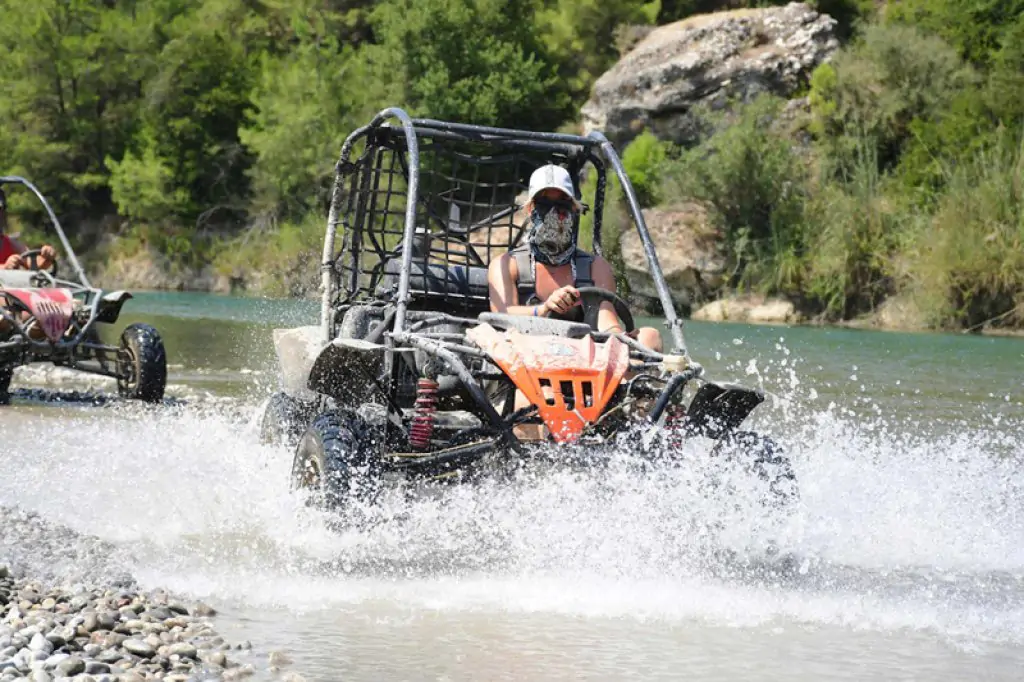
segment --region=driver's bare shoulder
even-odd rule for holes
[[[614,273],[610,264],[606,259],[601,256],[595,255],[592,256],[591,275],[596,286],[612,291],[616,290]]]

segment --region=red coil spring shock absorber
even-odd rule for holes
[[[412,449],[423,450],[429,448],[434,426],[434,412],[436,412],[438,384],[430,379],[420,378],[417,384],[417,398],[415,402],[415,411],[410,430],[409,441]]]

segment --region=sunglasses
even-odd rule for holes
[[[545,214],[554,208],[565,209],[563,210],[571,212],[575,211],[575,204],[571,200],[565,199],[555,199],[539,196],[534,199],[534,204],[538,211]]]

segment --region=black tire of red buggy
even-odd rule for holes
[[[291,476],[293,490],[311,492],[307,504],[324,511],[340,512],[345,510],[353,498],[365,503],[372,503],[380,492],[382,467],[374,441],[374,432],[361,417],[350,411],[341,410],[323,413],[316,417],[302,435],[296,447]]]
[[[259,424],[259,440],[263,445],[284,445],[294,448],[315,415],[316,405],[299,399],[282,392],[275,392],[268,399],[263,409]]]
[[[14,367],[5,366],[0,368],[0,405],[8,405],[10,402],[9,388],[13,377]]]
[[[154,327],[144,324],[133,324],[124,329],[120,339],[118,390],[120,396],[130,399],[153,403],[162,401],[166,387],[167,375],[167,366],[166,351],[161,337]],[[134,381],[130,381],[122,374],[126,368],[133,372]]]
[[[788,456],[782,447],[772,438],[750,431],[731,431],[720,438],[715,444],[712,456],[721,455],[726,448],[732,450],[732,455],[753,474],[768,484],[770,496],[762,501],[768,506],[785,508],[794,504],[800,498],[795,474]]]

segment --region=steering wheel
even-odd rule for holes
[[[31,249],[20,254],[21,258],[28,262],[28,270],[41,271],[40,267],[41,249]],[[52,276],[56,276],[58,271],[58,265],[57,260],[55,257],[51,266],[48,271]]]
[[[584,313],[584,322],[596,331],[598,322],[598,315],[602,302],[610,302],[614,306],[615,312],[623,324],[627,333],[635,330],[635,322],[627,304],[617,293],[597,287],[588,286],[576,288],[580,295]]]

